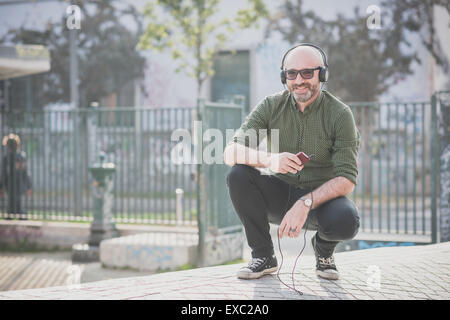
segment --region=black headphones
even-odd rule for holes
[[[319,81],[322,82],[326,82],[328,79],[329,74],[328,70],[327,57],[325,53],[320,47],[313,44],[307,43],[302,43],[300,44],[295,46],[288,50],[284,55],[282,59],[282,63],[280,69],[281,69],[280,76],[282,84],[285,85],[286,83],[286,77],[284,67],[285,60],[288,53],[298,47],[303,46],[309,46],[317,49],[321,54],[323,58],[324,65],[323,67],[319,67]]]

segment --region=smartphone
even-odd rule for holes
[[[305,165],[309,160],[310,162],[310,158],[303,152],[300,152],[295,155],[300,159],[300,160],[302,163],[302,165]]]

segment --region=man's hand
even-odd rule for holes
[[[309,208],[304,204],[303,200],[298,200],[285,215],[279,227],[279,238],[286,236],[293,238],[298,237],[307,218],[309,212]]]
[[[270,155],[268,167],[272,172],[285,174],[289,172],[295,174],[303,169],[303,165],[299,158],[294,154],[286,152],[281,153],[276,153]]]

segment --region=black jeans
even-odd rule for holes
[[[280,224],[285,214],[299,198],[311,191],[299,189],[286,183],[273,175],[265,175],[255,168],[245,165],[237,164],[232,167],[227,177],[227,183],[232,203],[244,227],[249,247],[252,249],[252,257],[257,258],[272,255],[274,252],[269,223]],[[317,230],[316,237],[316,248],[321,256],[328,257],[332,255],[336,246],[340,241],[352,239],[357,234],[359,226],[359,218],[357,209],[353,202],[346,197],[338,197],[327,202],[312,210],[309,214],[304,226],[309,230]]]

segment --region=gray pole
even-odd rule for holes
[[[71,104],[75,111],[79,108],[78,75],[77,45],[77,28],[71,28],[69,31],[69,37],[70,71],[70,94]],[[81,174],[74,174],[74,216],[81,216],[82,199],[81,198]],[[75,155],[77,155],[74,160],[74,164],[77,173],[81,168],[81,164],[79,156],[77,156],[81,154],[79,149],[81,140],[78,134],[75,138]],[[80,132],[80,118],[76,112],[75,114],[75,119],[76,127],[74,128],[75,132]],[[74,5],[76,4],[76,0],[71,0],[71,4]]]
[[[436,177],[440,182],[440,212],[439,216],[440,220],[440,242],[450,241],[450,91],[438,93],[438,103],[440,108],[438,109],[439,127],[439,142],[438,144],[440,148],[439,152],[440,160],[440,172],[438,172],[440,179]]]

